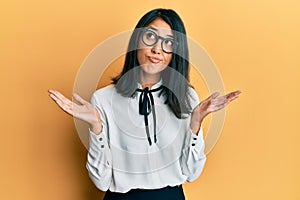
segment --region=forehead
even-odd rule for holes
[[[158,18],[156,19],[150,23],[147,27],[152,28],[157,32],[162,35],[173,35],[171,27],[166,22],[160,18]]]

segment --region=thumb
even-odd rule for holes
[[[211,95],[211,99],[214,99],[219,96],[219,92],[215,92]]]
[[[73,96],[75,100],[82,104],[85,104],[87,102],[85,100],[76,93],[73,93]]]

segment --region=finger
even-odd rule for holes
[[[48,90],[49,93],[52,93],[57,90],[49,89]]]
[[[239,91],[232,92],[227,94],[226,97],[228,99],[229,99],[233,98],[237,96],[242,92],[238,90]]]
[[[58,94],[54,92],[55,93],[50,93],[50,97],[54,100],[56,104],[64,110],[72,110],[73,106],[73,102],[72,102],[66,98],[61,99],[62,97],[59,98],[59,97],[54,94]]]
[[[74,116],[76,111],[77,110],[79,109],[77,107],[79,106],[75,103],[71,102],[71,104],[65,104],[65,102],[58,101],[57,103],[58,103],[61,108],[69,114]]]
[[[55,101],[57,100],[57,97],[53,94],[51,92],[49,96]]]
[[[241,90],[238,90],[233,92],[236,94],[238,94],[242,93]]]
[[[49,89],[48,91],[49,93],[54,95],[57,96],[59,95],[57,94],[62,94],[56,90],[53,90]]]
[[[69,106],[70,106],[74,103],[59,92],[54,90],[53,89],[52,94],[55,95],[56,99],[60,100],[60,101]]]
[[[53,90],[48,90],[49,94],[50,97],[54,100],[58,99],[55,91]]]
[[[74,112],[71,108],[63,106],[62,104],[61,106],[62,110],[68,114],[72,116],[74,116]]]
[[[241,94],[241,91],[239,90],[232,92],[227,95],[231,95],[230,96],[232,95],[235,96]]]
[[[228,99],[228,103],[229,103],[234,100],[238,98],[240,96],[233,96],[235,97],[230,97],[232,98]]]
[[[80,96],[76,93],[73,93],[73,96],[75,100],[82,104],[84,104],[89,103],[85,100]]]
[[[54,95],[58,98],[61,99],[65,99],[66,97],[59,92],[55,90],[49,90],[50,93]]]
[[[68,114],[73,115],[73,107],[67,104],[66,104],[60,100],[58,99],[54,101],[56,102],[55,103],[64,111]]]

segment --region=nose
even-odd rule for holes
[[[156,44],[152,46],[151,51],[152,53],[157,54],[161,54],[162,53],[161,40],[162,39],[159,39]]]

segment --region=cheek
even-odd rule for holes
[[[150,49],[149,51],[149,48],[148,48],[142,47],[144,48],[139,48],[137,51],[137,58],[139,65],[146,64],[147,62],[146,58],[146,54],[149,53]]]
[[[168,65],[169,65],[172,58],[172,54],[167,54],[165,57],[165,64]]]

